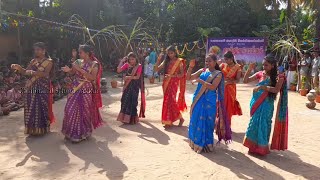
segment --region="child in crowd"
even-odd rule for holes
[[[18,110],[17,109],[17,107],[15,103],[10,102],[10,101],[7,96],[6,89],[7,91],[7,86],[6,86],[2,84],[1,86],[0,84],[0,101],[1,111],[4,111],[6,116],[8,113],[9,115],[10,111]]]
[[[15,105],[16,106],[15,109],[17,110],[23,107],[24,104],[23,99],[22,93],[21,90],[22,87],[21,87],[19,82],[15,82],[12,89],[8,90],[7,93],[7,97],[11,103]]]

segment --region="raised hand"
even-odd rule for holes
[[[12,64],[11,67],[11,69],[15,70],[19,70],[18,71],[22,69],[22,67],[20,65],[16,64]]]
[[[256,68],[256,63],[250,63],[249,65],[249,69],[252,70]]]
[[[196,60],[194,59],[189,62],[189,66],[190,68],[194,68],[196,64]]]
[[[157,63],[158,64],[160,64],[162,59],[163,59],[164,54],[162,53],[158,56]]]
[[[121,62],[122,64],[126,62],[128,59],[127,55],[126,58],[125,56],[122,60],[121,58],[120,64]]]

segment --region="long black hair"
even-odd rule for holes
[[[45,56],[46,58],[50,58],[50,57],[47,51],[47,47],[45,43],[41,42],[36,42],[38,43],[34,43],[33,48],[39,48],[43,50],[45,50]]]
[[[79,59],[79,56],[77,48],[73,48],[71,52],[72,53],[74,51],[76,51],[76,58],[75,56],[76,60]],[[73,54],[70,55],[73,56]],[[73,57],[72,56],[72,58],[73,58]]]
[[[80,50],[84,51],[84,52],[89,54],[89,56],[90,58],[93,54],[93,48],[89,45],[83,44],[85,45],[79,45],[79,52]]]
[[[271,87],[275,87],[277,83],[278,71],[277,65],[277,61],[274,56],[270,55],[268,55],[263,59],[270,64],[271,64],[272,68],[270,72],[269,71],[270,81],[270,85]],[[268,96],[270,97],[268,98],[276,99],[276,94],[274,93],[269,92]]]
[[[208,54],[206,58],[210,58],[214,61],[216,62],[215,69],[221,71],[221,70],[217,62],[218,59],[216,55],[212,53],[211,53],[209,54]]]
[[[167,69],[169,65],[170,59],[169,55],[168,57],[168,52],[171,51],[175,53],[176,54],[176,58],[178,58],[178,54],[176,48],[173,46],[169,46],[166,50],[166,56],[164,62],[164,73],[167,73]]]
[[[237,63],[235,59],[234,54],[230,51],[229,51],[225,53],[224,56],[225,58],[232,59],[234,63],[234,64],[238,64]]]

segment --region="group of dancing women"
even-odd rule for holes
[[[164,71],[164,78],[162,86],[164,95],[163,100],[161,122],[166,128],[170,128],[178,120],[178,126],[183,126],[184,120],[182,113],[188,109],[185,100],[186,82],[190,80],[192,84],[198,83],[193,97],[190,109],[190,120],[188,134],[190,147],[197,153],[214,151],[214,133],[218,138],[218,142],[225,141],[228,145],[232,140],[231,120],[233,115],[243,115],[237,96],[236,84],[240,81],[242,72],[241,68],[237,63],[232,52],[227,52],[224,56],[224,63],[218,63],[217,55],[213,53],[208,54],[205,59],[205,67],[195,71],[196,60],[191,60],[188,67],[185,59],[179,58],[175,47],[169,46],[164,54],[160,55],[154,67],[155,72]],[[251,63],[244,76],[243,83],[258,82],[253,91],[253,96],[250,103],[250,120],[243,144],[249,148],[249,153],[263,156],[268,154],[271,150],[286,150],[288,139],[288,98],[285,75],[278,69],[276,59],[268,54],[263,61],[263,70],[251,75],[256,65]],[[102,67],[100,61],[94,56],[92,48],[87,45],[79,45],[79,59],[72,62],[72,67],[66,66],[60,69],[72,77],[72,88],[67,98],[64,114],[62,129],[65,139],[75,143],[85,140],[90,137],[93,131],[104,123],[98,110],[103,106],[100,91],[100,78],[102,74]],[[50,124],[55,121],[52,109],[53,101],[51,79],[54,63],[47,54],[45,43],[35,43],[34,48],[35,57],[25,69],[16,63],[10,67],[17,72],[28,77],[28,82],[25,89],[25,106],[24,110],[25,128],[25,133],[34,136],[43,135],[50,132]],[[142,53],[136,53],[131,52],[123,60],[117,68],[117,73],[124,73],[124,85],[121,100],[121,107],[117,120],[125,124],[135,124],[139,122],[139,118],[145,118],[146,102],[144,90],[143,63],[139,63],[143,57]],[[276,111],[273,135],[270,148],[269,146],[276,95],[280,92],[280,95]],[[139,114],[137,108],[140,93],[141,105]]]

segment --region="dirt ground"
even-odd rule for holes
[[[203,179],[320,179],[320,103],[317,110],[310,110],[305,107],[306,98],[294,93],[289,94],[289,150],[284,152],[273,152],[266,157],[256,157],[248,155],[247,150],[242,144],[245,131],[249,121],[249,103],[252,92],[252,85],[238,85],[238,98],[242,106],[244,115],[240,117],[233,117],[233,142],[228,147],[222,144],[216,147],[214,153],[198,155],[190,149],[187,142],[187,133],[189,118],[189,113],[184,113],[185,123],[183,127],[175,127],[165,130],[161,124],[162,91],[160,83],[151,85],[147,83],[147,107],[146,118],[141,120],[141,124],[133,125],[123,125],[115,120],[120,108],[121,88],[113,89],[109,88],[109,92],[103,95],[104,107],[100,110],[107,125],[96,130],[90,140],[77,144],[73,144],[64,141],[64,136],[60,133],[66,99],[62,99],[54,104],[54,111],[58,122],[52,126],[52,132],[46,136],[37,138],[27,138],[23,133],[24,128],[23,121],[23,111],[14,112],[9,116],[0,118],[0,179],[21,179],[25,180],[46,179],[71,179],[75,180],[114,179]],[[192,94],[196,86],[189,84],[186,94],[187,103],[190,108]]]

